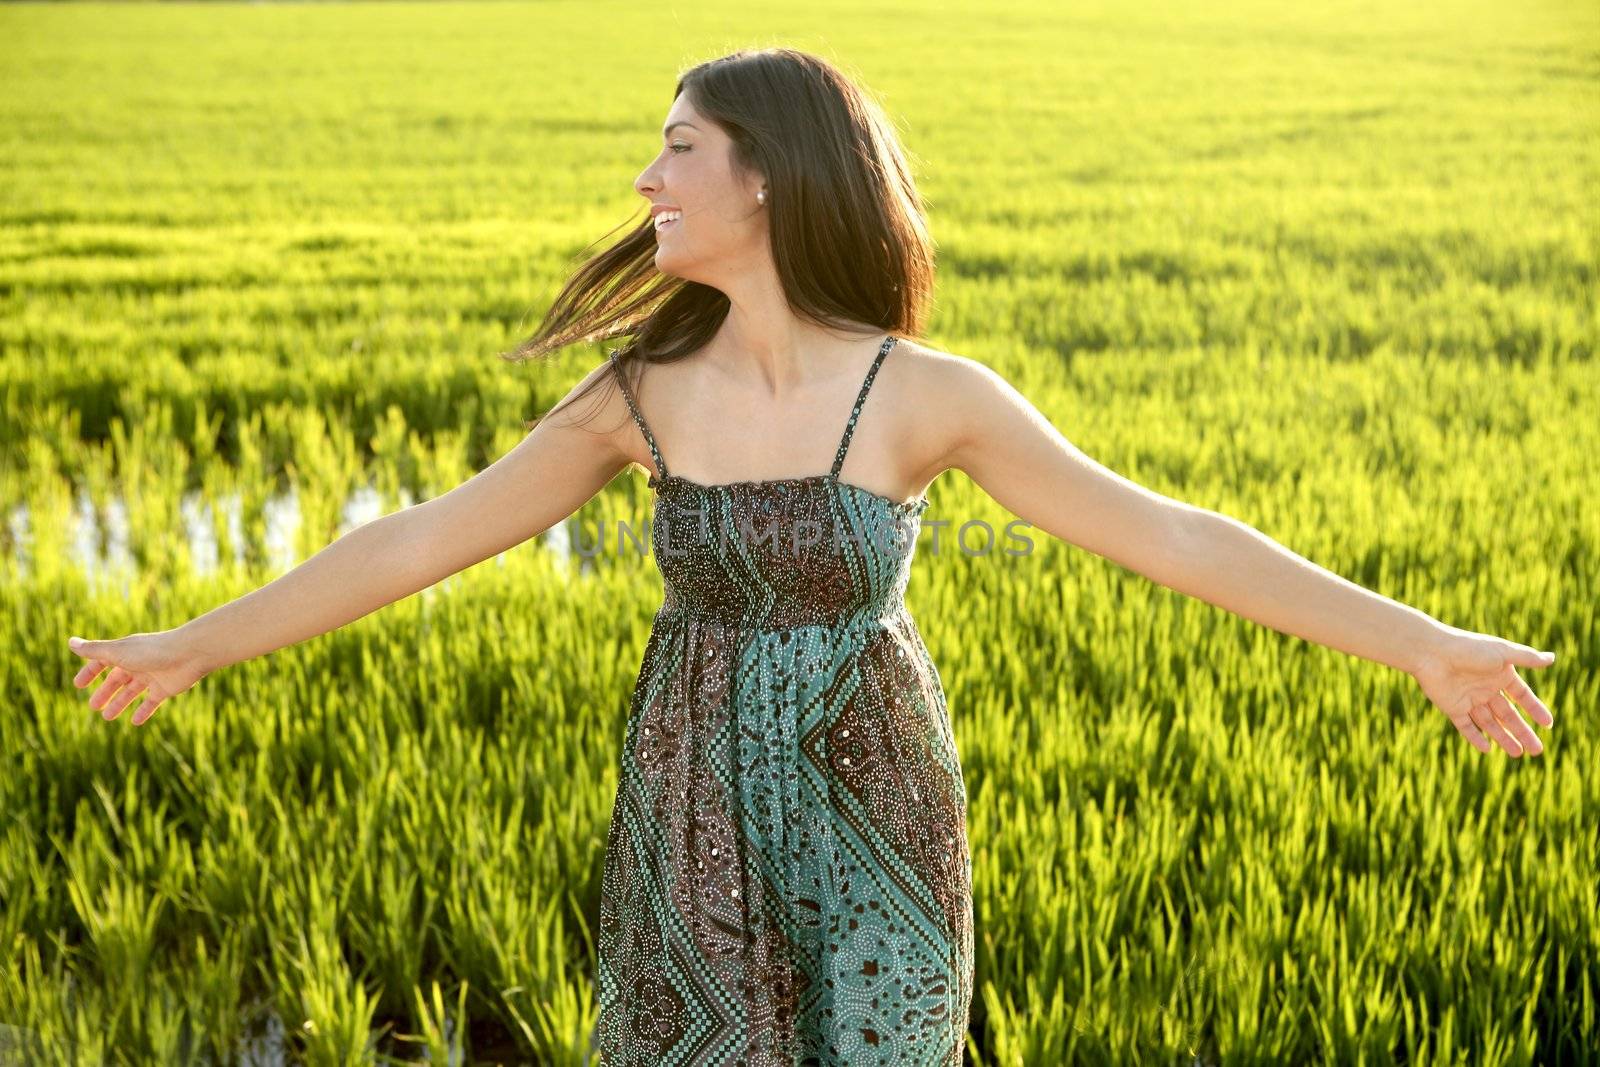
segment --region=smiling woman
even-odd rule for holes
[[[931,284],[932,252],[905,160],[882,113],[844,75],[816,56],[780,49],[736,54],[695,67],[678,81],[660,152],[634,185],[651,203],[651,222],[579,270],[518,358],[529,358],[576,339],[632,333],[609,366],[648,454],[657,503],[651,534],[665,585],[631,703],[607,845],[598,936],[599,1034],[605,1065],[961,1063],[975,966],[965,787],[940,678],[903,600],[925,495],[901,499],[839,477],[864,407],[882,420],[894,412],[873,382],[902,332],[920,328]],[[623,364],[703,363],[731,346],[730,310],[754,283],[780,294],[770,321],[796,318],[817,335],[811,355],[817,407],[843,424],[830,470],[772,477],[691,478],[671,473]],[[799,528],[826,523],[848,534],[784,553],[752,550],[744,533],[765,524],[775,545],[800,545]],[[738,456],[741,442],[724,435],[683,452]],[[859,375],[852,407],[840,411],[838,383]],[[865,339],[877,349],[864,373],[854,367]]]

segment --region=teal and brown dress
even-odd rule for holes
[[[828,474],[706,485],[670,473],[613,354],[612,366],[657,469],[649,542],[665,587],[631,699],[605,857],[597,946],[598,1038],[604,1067],[958,1065],[962,1062],[973,975],[971,876],[964,783],[939,675],[903,600],[926,497],[900,502],[839,479],[840,469],[874,377],[897,338],[887,336],[860,388]]]

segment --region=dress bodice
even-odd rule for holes
[[[663,614],[682,614],[763,629],[837,623],[853,617],[874,618],[901,610],[926,497],[900,502],[838,478],[856,422],[881,362],[897,339],[891,334],[881,347],[862,384],[829,472],[812,476],[705,484],[670,473],[618,367],[618,378],[632,414],[650,448],[657,469],[648,482],[657,493],[648,536],[664,585]]]

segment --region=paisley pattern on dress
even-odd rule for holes
[[[972,896],[965,787],[939,674],[903,601],[926,497],[900,502],[838,479],[850,439],[879,367],[897,339],[885,339],[861,386],[829,474],[709,485],[670,474],[613,353],[612,366],[656,467],[649,542],[663,580],[663,601],[647,641],[624,733],[621,775],[608,830],[597,946],[598,1041],[604,1067],[960,1065],[963,1060],[973,981]]]

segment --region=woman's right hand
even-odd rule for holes
[[[74,678],[74,684],[79,690],[90,684],[109,667],[103,683],[89,696],[89,706],[100,711],[107,722],[116,719],[124,709],[142,695],[145,699],[133,716],[133,725],[143,725],[166,699],[190,688],[208,672],[201,667],[193,646],[172,630],[152,633],[141,633],[111,640],[87,640],[69,637],[68,647],[87,661]]]

